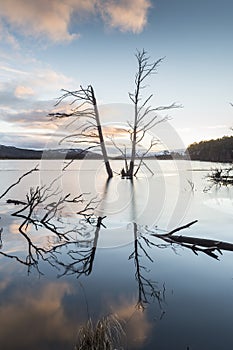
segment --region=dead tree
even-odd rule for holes
[[[167,121],[168,117],[159,118],[158,112],[175,108],[182,107],[176,103],[166,106],[161,106],[153,108],[148,104],[154,94],[151,94],[143,99],[142,92],[146,86],[145,82],[148,77],[156,73],[159,65],[163,60],[163,57],[154,62],[150,63],[150,58],[144,49],[141,51],[137,51],[136,56],[138,68],[135,77],[135,88],[133,93],[129,93],[130,100],[134,103],[134,119],[133,123],[129,123],[130,130],[131,148],[130,164],[129,165],[128,178],[132,179],[135,172],[135,161],[137,154],[137,148],[140,143],[144,138],[146,134],[150,130],[159,123]],[[148,152],[145,152],[144,156],[142,156],[140,161],[139,166],[136,171],[137,172],[143,163],[143,159]],[[158,140],[152,139],[150,149],[158,142]]]
[[[58,101],[55,106],[57,106],[63,101],[71,98],[70,106],[71,105],[76,107],[71,109],[70,113],[63,113],[57,112],[48,114],[51,116],[58,118],[72,118],[70,125],[76,122],[81,122],[78,126],[78,130],[63,138],[60,142],[67,141],[84,145],[88,145],[84,150],[86,151],[93,148],[100,146],[101,150],[104,160],[107,173],[109,178],[113,177],[113,173],[110,164],[106,148],[101,124],[100,119],[98,107],[93,87],[90,84],[86,89],[81,86],[79,90],[71,91],[65,90],[63,89],[64,94],[58,98]]]

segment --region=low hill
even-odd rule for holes
[[[80,149],[63,149],[45,150],[41,150],[25,149],[9,146],[0,145],[0,159],[39,159],[43,158],[44,159],[81,159],[85,158],[92,159],[102,159],[101,155],[92,152],[84,151]]]
[[[194,143],[189,146],[188,147],[186,151],[189,155],[192,161],[193,160],[207,161],[218,162],[233,162],[233,136],[225,136],[223,137],[218,139],[206,141],[202,141],[198,143]]]

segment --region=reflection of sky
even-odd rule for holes
[[[83,289],[75,279],[65,279],[57,280],[50,277],[50,281],[42,277],[40,279],[32,274],[28,277],[22,275],[18,276],[19,270],[16,268],[14,273],[6,272],[6,267],[3,263],[4,269],[1,273],[3,279],[0,284],[1,304],[1,319],[0,342],[4,345],[4,349],[11,349],[15,347],[18,349],[49,349],[52,347],[59,349],[70,348],[74,347],[79,327],[87,321],[87,312],[84,300]],[[98,256],[97,258],[97,265],[93,271],[94,279],[90,278],[90,283],[86,280],[81,281],[84,287],[89,309],[90,315],[93,319],[100,317],[111,312],[117,315],[121,322],[128,322],[127,329],[128,339],[128,343],[143,344],[149,333],[151,327],[147,319],[147,312],[143,313],[135,309],[136,298],[129,297],[120,291],[120,296],[115,299],[119,292],[109,295],[110,291],[106,284],[106,289],[104,293],[101,288],[102,282],[107,283],[109,275],[109,270],[104,274],[104,278],[100,278],[99,272],[95,273],[98,268]],[[28,327],[33,325],[33,329],[28,333]],[[136,328],[140,328],[140,332],[135,332]],[[14,337],[10,336],[14,328]],[[117,278],[119,287],[120,274]],[[92,287],[93,282],[95,287]]]
[[[231,269],[231,253],[224,255],[219,262],[203,254],[197,256],[190,251],[177,248],[176,254],[170,249],[147,248],[147,252],[155,262],[150,263],[144,258],[140,249],[141,264],[148,268],[141,273],[158,282],[159,286],[165,285],[165,302],[160,310],[157,301],[148,306],[144,312],[135,308],[137,302],[138,286],[135,280],[135,266],[133,260],[128,260],[128,256],[132,253],[133,243],[127,247],[114,249],[101,249],[97,251],[91,276],[81,278],[82,288],[76,278],[69,277],[56,278],[56,270],[44,269],[45,275],[40,277],[33,273],[27,276],[25,270],[20,269],[20,265],[10,264],[7,260],[1,259],[1,281],[0,285],[1,303],[1,319],[0,340],[5,349],[13,349],[17,344],[17,349],[49,349],[54,346],[58,349],[71,348],[74,344],[79,326],[88,318],[84,299],[86,297],[90,314],[94,319],[113,312],[117,314],[127,332],[128,345],[141,349],[149,349],[163,345],[166,348],[171,348],[174,343],[181,348],[185,345],[220,349],[223,337],[226,344],[230,346],[232,333],[230,328],[232,316],[231,305],[232,288]],[[33,325],[31,332],[27,329]],[[167,336],[168,329],[171,336]],[[14,337],[11,336],[14,328]]]
[[[91,274],[77,279],[75,275],[56,278],[64,272],[64,266],[59,270],[43,261],[40,266],[45,275],[39,276],[34,269],[28,277],[26,267],[1,256],[0,278],[0,344],[4,344],[4,349],[32,349],[70,348],[74,345],[78,328],[87,318],[87,314],[84,294],[79,282],[83,285],[91,316],[95,319],[114,311],[125,324],[129,344],[139,349],[148,350],[162,346],[171,350],[175,344],[180,350],[189,347],[218,349],[222,348],[222,338],[229,349],[232,343],[232,321],[232,252],[217,253],[220,261],[214,259],[202,252],[195,255],[191,249],[161,246],[164,241],[149,236],[146,224],[157,224],[162,231],[174,210],[171,199],[176,203],[177,191],[186,206],[190,204],[189,213],[177,213],[176,219],[186,223],[197,218],[199,222],[181,233],[188,236],[207,238],[232,242],[232,214],[224,210],[217,210],[205,205],[211,201],[224,208],[227,199],[231,201],[233,188],[212,189],[209,193],[203,192],[205,184],[204,176],[210,169],[211,163],[195,163],[196,170],[206,170],[192,172],[195,191],[191,191],[186,180],[192,163],[182,162],[160,162],[154,164],[155,177],[146,180],[143,176],[134,180],[134,185],[115,177],[109,184],[105,203],[99,209],[104,217],[106,211],[117,207],[118,211],[107,217],[103,222],[108,228],[101,227]],[[140,232],[161,247],[143,245],[145,252],[138,246],[141,271],[144,277],[156,282],[157,290],[164,290],[165,302],[160,306],[148,293],[149,303],[144,313],[135,307],[138,302],[139,286],[136,276],[136,266],[134,257],[130,258],[134,250],[134,220],[144,224]],[[12,206],[4,203],[6,198],[15,198],[24,199],[27,188],[38,184],[38,176],[28,176],[5,197],[0,222],[3,232],[2,250],[15,243],[16,236],[16,223],[10,216]],[[84,161],[73,164],[62,183],[64,192],[74,189],[74,180],[77,169],[81,169],[83,190],[90,185],[90,174],[101,163]],[[35,162],[10,162],[5,162],[8,172],[1,167],[2,186],[8,182],[12,183],[27,167],[31,168]],[[39,180],[52,179],[55,175],[52,162],[43,162],[44,175]],[[99,177],[92,184],[102,194],[105,185],[104,178]],[[63,254],[57,255],[59,261],[68,262],[67,248],[63,248]],[[157,211],[162,208],[163,214],[158,223],[154,221]],[[147,186],[151,186],[149,201],[146,197]],[[8,171],[14,164],[18,171]],[[18,253],[22,247],[17,246],[13,253]],[[85,167],[89,168],[89,176],[85,176]],[[126,208],[120,206],[126,198]],[[127,192],[130,200],[121,195]],[[39,228],[38,235],[46,233]],[[185,203],[184,199],[191,199],[191,203]],[[153,262],[146,258],[146,253],[150,256]],[[81,248],[73,245],[72,250]],[[125,212],[122,220],[122,208]],[[8,225],[12,231],[9,235]],[[121,162],[116,162],[117,168]],[[139,236],[138,242],[143,242]],[[166,185],[168,189],[165,197]]]
[[[1,292],[1,298],[4,302],[1,308],[1,328],[0,333],[1,343],[5,349],[11,349],[15,347],[19,349],[40,348],[41,345],[46,350],[46,343],[59,348],[61,344],[69,346],[74,338],[76,326],[72,321],[66,318],[62,304],[62,300],[66,294],[72,293],[68,284],[64,282],[50,282],[46,284],[35,280],[28,283],[22,276],[20,280],[14,276],[14,281],[9,281],[3,288]],[[13,331],[14,337],[11,336]],[[30,288],[30,283],[32,283]]]
[[[34,129],[40,128],[43,134],[48,134],[53,126],[47,123],[46,115],[52,109],[61,88],[77,89],[80,84],[93,84],[99,103],[129,103],[128,91],[132,91],[136,63],[133,54],[137,48],[145,48],[153,59],[167,56],[159,68],[158,74],[150,79],[148,91],[154,93],[152,105],[165,105],[175,101],[183,104],[185,108],[169,113],[174,116],[172,124],[180,135],[185,145],[196,140],[222,136],[230,133],[229,128],[232,124],[232,108],[228,105],[232,98],[232,25],[232,2],[228,0],[185,1],[181,0],[174,2],[161,0],[113,1],[103,0],[74,2],[70,0],[28,3],[22,0],[2,1],[0,13],[0,74],[1,120],[8,123],[8,127],[2,128],[5,132],[0,134],[0,143],[14,145],[43,147],[47,140],[46,136],[39,135],[35,141],[30,137]],[[11,134],[12,124],[19,136],[17,139]],[[24,131],[24,138],[19,138]]]

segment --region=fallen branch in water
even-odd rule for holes
[[[170,244],[177,244],[180,246],[190,249],[197,255],[199,251],[204,253],[218,260],[218,255],[214,252],[217,251],[222,255],[221,250],[233,251],[233,244],[231,243],[214,240],[201,238],[191,237],[179,235],[174,235],[174,233],[189,227],[198,221],[196,220],[177,228],[165,234],[151,234],[151,235],[159,238]]]

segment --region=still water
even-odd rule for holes
[[[209,246],[204,247],[182,241],[182,244],[172,242],[163,235],[172,230],[196,220],[191,226],[173,234],[202,239],[233,243],[233,187],[212,188],[206,177],[213,168],[224,165],[202,162],[149,160],[147,164],[153,172],[153,177],[145,167],[133,182],[119,177],[122,161],[112,161],[116,176],[107,183],[103,162],[90,160],[76,161],[64,170],[65,162],[44,160],[38,163],[38,170],[21,177],[36,166],[36,161],[0,161],[0,197],[9,186],[15,184],[0,200],[0,226],[1,232],[0,263],[0,348],[5,350],[12,349],[57,350],[74,349],[78,342],[78,330],[91,318],[94,324],[105,315],[115,315],[125,331],[115,349],[170,349],[185,350],[232,349],[233,342],[233,251]]]

